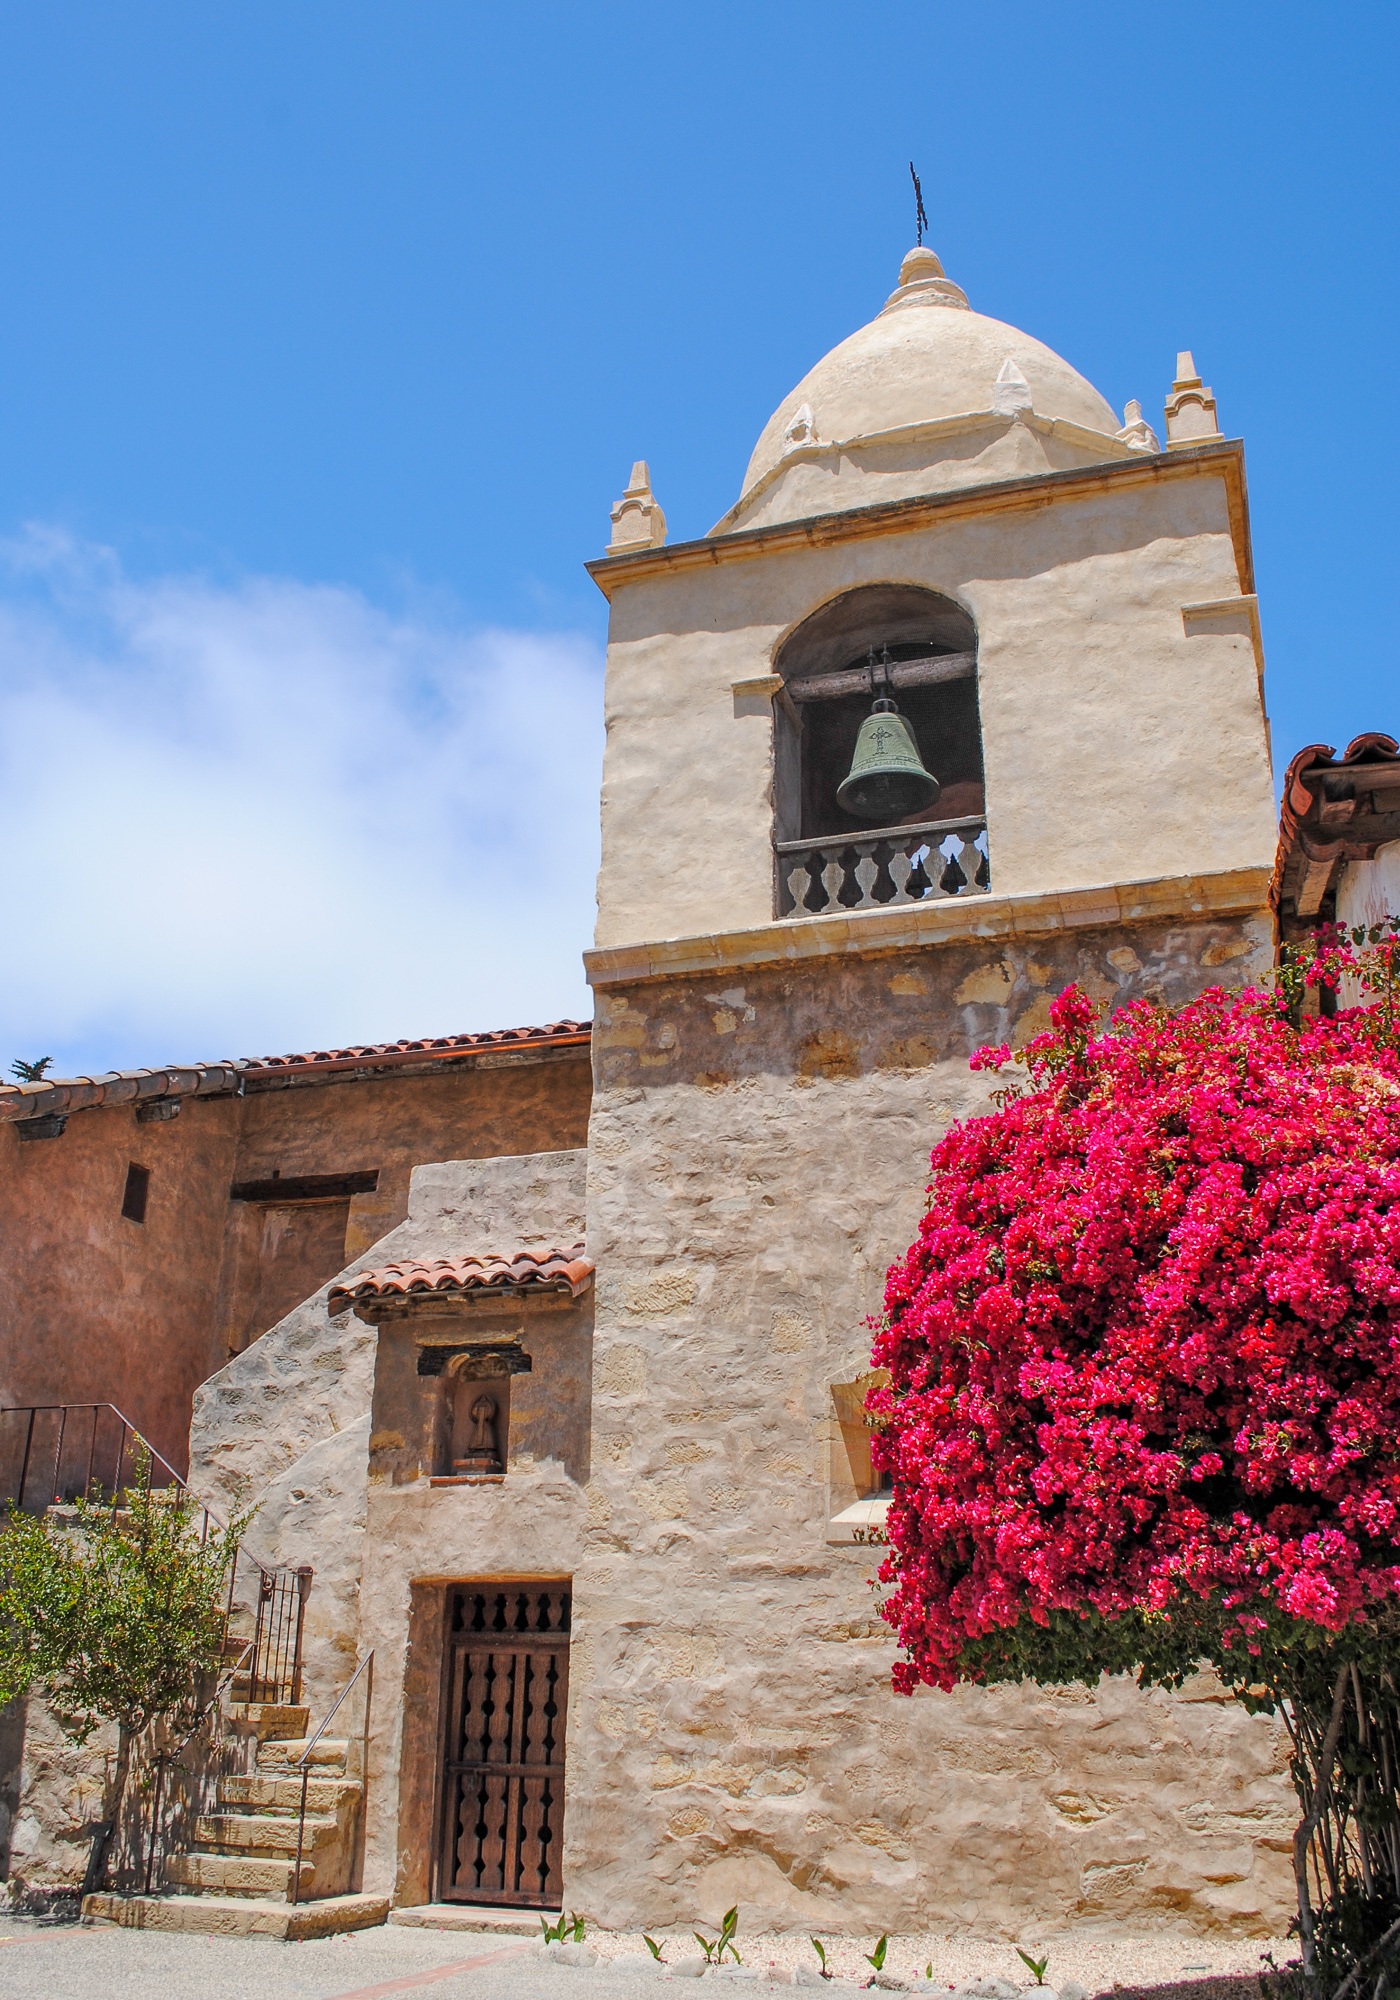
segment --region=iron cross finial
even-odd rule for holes
[[[920,178],[911,159],[908,165],[916,197],[916,241],[918,246],[922,247],[925,232],[929,226],[923,200]]]

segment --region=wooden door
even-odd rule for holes
[[[559,1908],[562,1891],[561,1869],[571,1587],[567,1584],[482,1582],[449,1589],[442,1792],[444,1807],[438,1869],[438,1898],[472,1903]]]

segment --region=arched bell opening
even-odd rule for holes
[[[775,702],[775,827],[778,915],[813,914],[985,890],[989,882],[974,621],[952,598],[918,586],[889,584],[855,588],[828,602],[789,634],[773,663],[785,686]],[[903,838],[904,829],[928,829],[926,836]]]

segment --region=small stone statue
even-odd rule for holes
[[[503,1470],[497,1440],[498,1403],[493,1396],[483,1392],[475,1396],[468,1410],[470,1433],[467,1448],[462,1456],[454,1460],[454,1471],[459,1475],[484,1474],[499,1474]]]

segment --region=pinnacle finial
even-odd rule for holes
[[[914,167],[914,163],[910,159],[909,170],[916,198],[916,246],[922,247],[925,232],[929,226],[923,200],[920,178]]]

